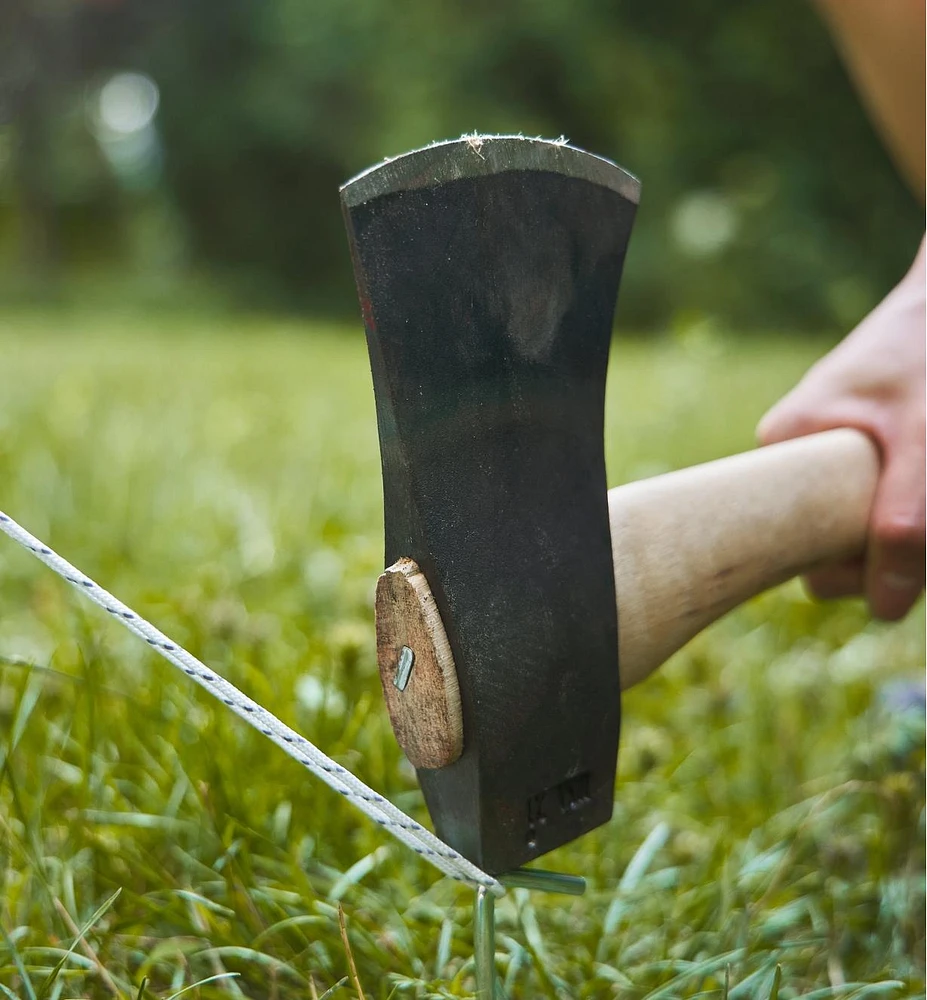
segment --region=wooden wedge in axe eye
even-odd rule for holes
[[[439,835],[489,873],[508,871],[608,821],[612,812],[622,690],[646,676],[705,626],[749,597],[820,564],[861,553],[880,464],[869,438],[849,428],[823,433],[607,491],[603,446],[605,379],[616,296],[641,186],[616,164],[563,143],[515,137],[471,137],[427,147],[373,167],[343,186],[342,199],[371,360],[382,458],[387,568],[377,587],[377,645],[382,684],[394,729],[417,774]]]

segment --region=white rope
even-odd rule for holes
[[[502,885],[406,814],[277,718],[152,625],[28,532],[0,510],[0,529],[87,597],[106,611],[170,662],[374,821],[449,877],[476,887],[483,887],[500,896],[504,891]]]

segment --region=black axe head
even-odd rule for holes
[[[378,622],[378,650],[395,726],[405,697],[411,707],[396,732],[413,762],[439,835],[490,873],[512,869],[609,820],[612,810],[620,715],[617,622],[603,447],[605,377],[617,290],[639,194],[639,182],[617,165],[564,143],[518,137],[466,137],[424,148],[374,166],[345,185],[341,193],[372,365],[384,482],[386,565],[400,563],[434,620],[393,643],[397,620]],[[462,746],[409,752],[409,728],[429,726],[429,698],[443,700],[437,742],[450,716],[462,716]]]

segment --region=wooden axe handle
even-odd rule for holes
[[[642,680],[706,626],[751,596],[825,563],[863,553],[868,522],[879,471],[879,453],[869,437],[852,429],[838,429],[797,439],[613,489],[608,496],[618,609],[619,657],[622,685],[625,689]]]

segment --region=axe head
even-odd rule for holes
[[[559,142],[503,136],[447,141],[386,161],[345,184],[341,193],[373,372],[384,484],[386,565],[411,561],[424,577],[452,654],[462,720],[462,753],[451,763],[417,770],[438,835],[490,873],[512,869],[609,820],[612,810],[620,715],[616,601],[607,508],[603,439],[605,377],[618,285],[639,193],[639,181],[611,162]],[[412,655],[403,651],[401,673],[407,682]]]

